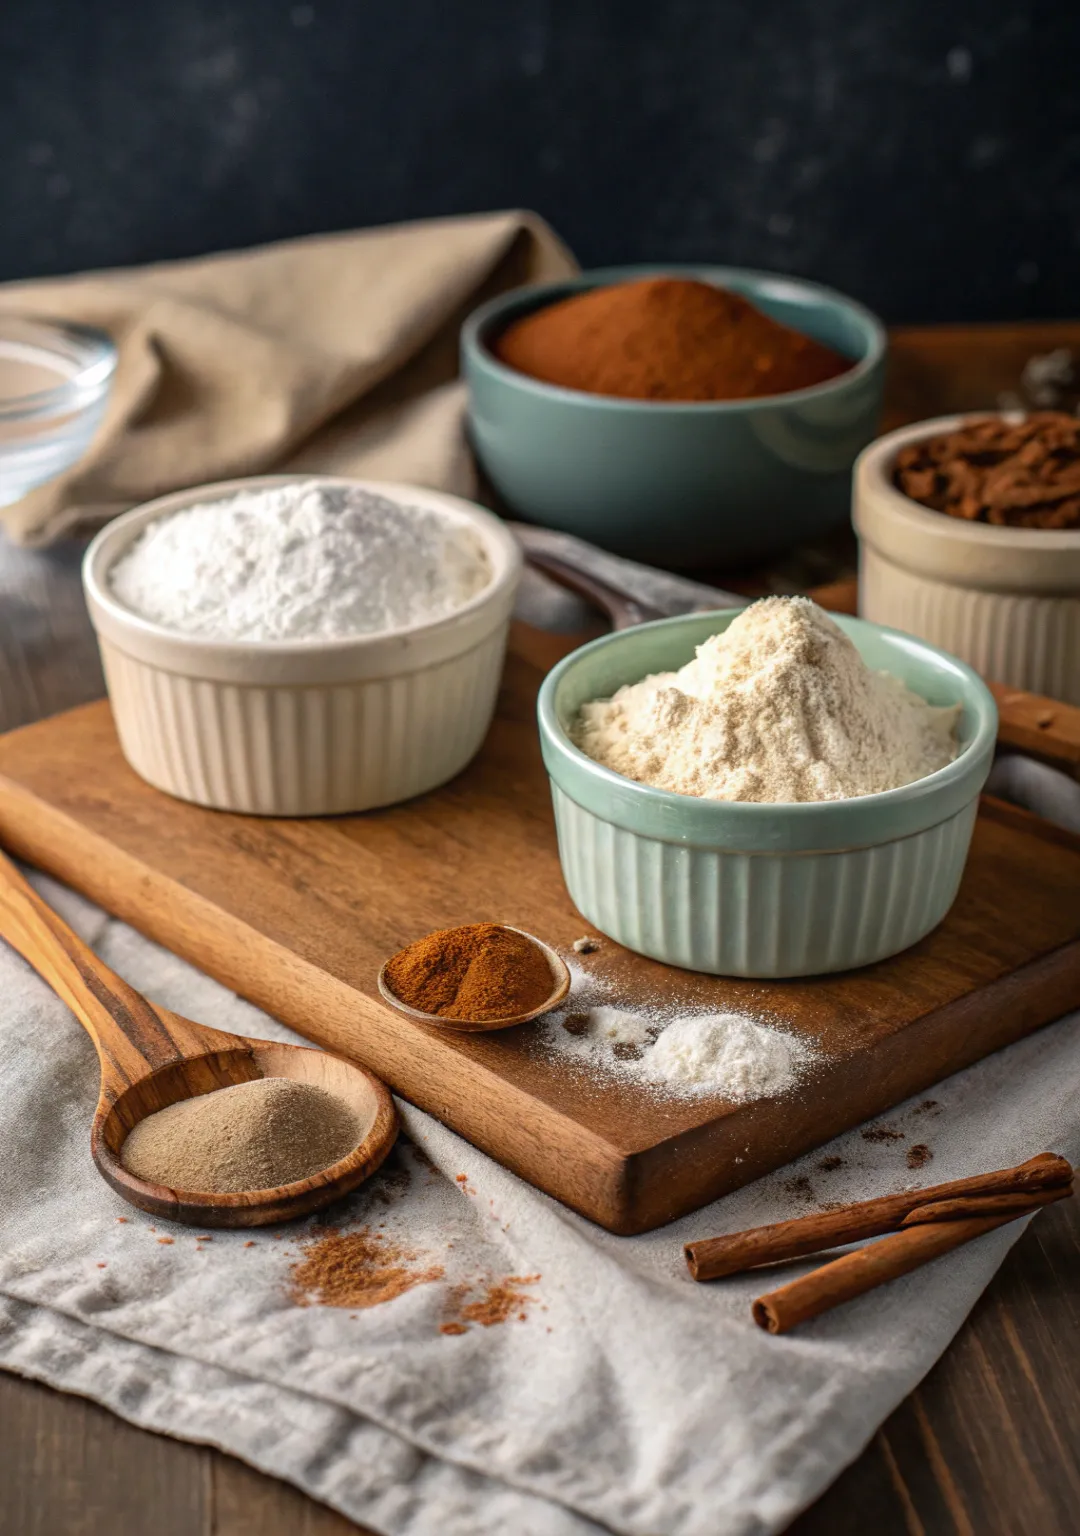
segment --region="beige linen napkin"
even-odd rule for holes
[[[577,270],[569,252],[543,221],[532,213],[511,211],[288,241],[263,248],[131,269],[0,286],[0,307],[93,324],[108,331],[121,348],[118,374],[107,416],[88,454],[68,472],[0,512],[4,528],[17,542],[45,544],[79,522],[100,521],[138,502],[189,485],[281,469],[395,478],[471,494],[474,475],[461,430],[465,394],[457,378],[457,337],[463,316],[487,297],[526,282],[558,278]]]

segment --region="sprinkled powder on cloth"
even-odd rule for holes
[[[444,1269],[399,1241],[366,1227],[344,1232],[336,1228],[322,1229],[313,1240],[303,1245],[303,1256],[292,1268],[292,1299],[299,1305],[318,1304],[357,1310],[373,1307],[392,1300],[417,1286],[441,1279]]]

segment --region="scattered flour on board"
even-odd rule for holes
[[[446,617],[479,593],[491,581],[491,569],[479,536],[463,518],[397,502],[361,488],[309,481],[237,494],[223,500],[193,504],[150,523],[111,567],[107,578],[114,596],[142,617],[181,632],[225,640],[262,641],[341,638],[401,628]]]
[[[706,640],[680,671],[652,675],[619,689],[611,698],[584,703],[572,733],[575,744],[599,763],[633,780],[677,793],[726,801],[781,803],[834,800],[881,792],[913,782],[946,765],[955,757],[958,705],[933,707],[889,673],[871,671],[840,627],[808,598],[769,597],[749,606],[723,632]]]
[[[650,1082],[664,1084],[687,1092],[722,1091],[725,1097],[738,1102],[778,1095],[794,1084],[807,1053],[793,1037],[737,1014],[723,1013],[678,1017],[667,1026],[640,1062],[641,1074]]]
[[[721,1096],[736,1103],[775,1096],[794,1086],[816,1060],[813,1050],[804,1042],[776,1027],[739,1014],[706,1012],[672,1014],[672,1010],[654,1006],[644,1011],[630,1011],[599,1001],[604,986],[571,965],[573,983],[570,1004],[539,1022],[537,1037],[541,1050],[564,1060],[596,1078],[635,1082],[665,1097]]]

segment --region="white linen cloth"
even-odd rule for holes
[[[834,1478],[940,1355],[1020,1230],[1012,1225],[780,1339],[753,1326],[749,1301],[768,1284],[748,1276],[696,1286],[681,1261],[684,1240],[789,1216],[807,1207],[792,1180],[807,1177],[816,1200],[848,1200],[1013,1163],[1046,1148],[1080,1159],[1080,1015],[1072,1016],[932,1090],[933,1109],[907,1104],[885,1118],[903,1139],[869,1143],[856,1130],[828,1146],[845,1164],[826,1174],[821,1151],[670,1227],[632,1240],[610,1236],[520,1181],[424,1114],[402,1105],[407,1130],[433,1167],[403,1142],[387,1169],[332,1214],[340,1226],[378,1224],[446,1273],[368,1311],[294,1304],[289,1275],[314,1222],[254,1232],[199,1234],[142,1216],[116,1197],[92,1168],[87,1141],[98,1076],[92,1044],[67,1010],[19,958],[0,948],[0,1366],[92,1398],[143,1427],[219,1446],[389,1536],[571,1536],[607,1531],[646,1536],[760,1536],[780,1530]],[[296,1036],[45,876],[33,882],[108,962],[158,1002],[224,1028],[286,1040]],[[525,1317],[448,1336],[438,1331],[453,1286],[507,1275],[528,1277]],[[934,1159],[913,1175],[903,1154],[914,1141],[929,1145]]]

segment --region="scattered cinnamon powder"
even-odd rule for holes
[[[549,384],[594,394],[653,401],[708,401],[752,398],[785,393],[821,383],[853,368],[853,362],[812,338],[769,317],[742,296],[697,279],[658,276],[592,289],[546,306],[512,323],[494,343],[495,354],[505,365]]]
[[[835,1171],[845,1166],[845,1161],[843,1157],[838,1155],[829,1155],[821,1160],[818,1165],[819,1170],[825,1172],[830,1172]]]
[[[925,1144],[914,1144],[907,1151],[906,1158],[907,1166],[912,1169],[920,1169],[932,1160],[933,1154],[930,1148]]]
[[[993,525],[1046,529],[1080,529],[1080,418],[1064,412],[1034,412],[1017,423],[995,415],[968,421],[958,429],[906,445],[898,454],[893,476],[898,490],[928,508],[959,518]]]
[[[797,1176],[784,1181],[782,1187],[785,1192],[793,1196],[811,1201],[815,1200],[815,1192],[809,1179],[805,1176]]]
[[[506,1322],[515,1313],[519,1321],[525,1321],[526,1314],[524,1310],[535,1298],[524,1292],[517,1290],[516,1286],[536,1284],[539,1280],[540,1275],[522,1277],[510,1276],[504,1281],[491,1284],[484,1297],[463,1307],[461,1314],[465,1322],[474,1322],[486,1327]]]
[[[464,1285],[453,1287],[448,1298],[445,1321],[440,1325],[440,1332],[449,1335],[457,1335],[467,1332],[469,1323],[487,1327],[505,1323],[515,1316],[520,1322],[527,1319],[527,1307],[537,1299],[518,1287],[535,1285],[541,1280],[540,1274],[525,1276],[508,1276],[498,1280],[488,1279],[480,1285],[481,1294],[476,1297],[476,1286]]]
[[[344,1232],[336,1228],[322,1229],[321,1236],[303,1245],[304,1253],[292,1266],[292,1298],[299,1306],[317,1304],[347,1308],[366,1309],[390,1301],[416,1286],[440,1279],[444,1272],[441,1266],[424,1263],[419,1253],[365,1227],[361,1229]]]
[[[865,1128],[861,1132],[862,1139],[872,1143],[881,1143],[895,1141],[904,1139],[904,1133],[892,1127],[882,1125]]]
[[[407,1193],[411,1184],[411,1175],[409,1169],[403,1165],[391,1166],[384,1164],[376,1177],[368,1186],[371,1199],[384,1207],[390,1207]]]
[[[411,1156],[418,1166],[432,1178],[441,1178],[441,1174],[432,1160],[421,1144],[417,1141],[406,1142],[399,1140],[398,1147],[407,1146]]]
[[[508,1018],[540,1008],[555,990],[555,979],[543,951],[524,934],[496,924],[480,923],[433,932],[395,955],[386,965],[383,978],[393,995],[410,1007],[447,1019],[483,1021]]]
[[[939,1102],[932,1099],[928,1099],[923,1101],[912,1110],[912,1114],[919,1115],[931,1112],[940,1108]]]

